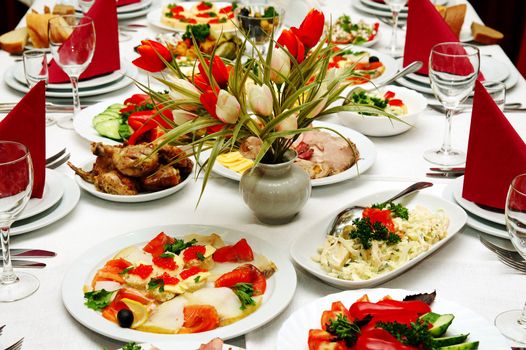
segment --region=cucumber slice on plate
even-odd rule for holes
[[[109,119],[100,122],[94,125],[95,130],[102,136],[104,136],[113,139],[117,141],[121,141],[122,139],[120,134],[119,133],[119,128],[121,124],[121,119]]]

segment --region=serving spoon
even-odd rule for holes
[[[356,205],[345,209],[338,213],[335,218],[331,223],[327,232],[326,236],[333,236],[338,237],[343,231],[344,227],[349,226],[354,216],[354,210],[362,210],[366,208],[362,206]],[[410,194],[416,191],[433,186],[433,184],[429,182],[417,182],[408,187],[387,200],[380,204],[386,204],[394,201]]]

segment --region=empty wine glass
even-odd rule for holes
[[[48,71],[47,54],[45,50],[37,49],[33,49],[31,50],[27,50],[23,52],[23,62],[24,72],[27,83],[30,88],[34,87],[37,83],[41,81],[45,81],[46,87],[48,83]],[[46,114],[46,126],[50,126],[55,122],[53,118]]]
[[[526,174],[522,174],[515,177],[512,181],[508,191],[505,209],[505,215],[506,227],[512,243],[522,257],[526,258]],[[506,311],[498,315],[495,320],[495,324],[504,336],[518,343],[526,344],[526,304],[522,310],[514,310]]]
[[[78,81],[80,76],[90,64],[94,54],[96,41],[95,32],[95,28],[93,20],[89,16],[68,15],[55,17],[49,20],[48,31],[49,42],[52,54],[55,61],[70,78],[73,92],[73,101],[74,111],[73,116],[69,116],[58,121],[58,125],[64,128],[73,129],[72,119],[81,109],[78,87]]]
[[[268,4],[248,4],[240,7],[236,10],[236,16],[239,27],[247,38],[251,40],[261,54],[265,54],[272,32],[277,33],[282,24],[284,14],[284,10],[276,5]]]
[[[82,13],[86,14],[94,3],[96,1],[94,0],[78,0],[78,4],[80,8]]]
[[[385,0],[385,3],[390,7],[393,19],[391,43],[390,44],[390,51],[392,56],[395,56],[397,53],[397,42],[398,20],[399,14],[406,4],[408,0]]]
[[[443,141],[441,148],[426,151],[423,156],[428,162],[444,166],[451,166],[461,164],[465,162],[465,152],[453,149],[451,146],[451,129],[452,119],[454,112],[458,107],[473,91],[475,82],[479,73],[480,61],[478,48],[472,45],[454,42],[437,44],[433,47],[429,59],[429,76],[433,92],[435,96],[446,110],[446,122]]]
[[[3,262],[3,270],[0,276],[0,302],[10,302],[25,298],[33,293],[38,289],[39,283],[38,279],[30,274],[20,272],[14,273],[11,261],[9,247],[9,236],[10,227],[17,217],[25,207],[31,195],[33,183],[33,170],[31,158],[28,149],[20,143],[8,141],[0,141],[0,221],[1,243]]]

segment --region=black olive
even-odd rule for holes
[[[378,57],[374,56],[370,56],[369,59],[369,63],[379,62],[380,61]]]
[[[133,323],[134,319],[133,313],[130,310],[126,309],[122,309],[118,312],[117,317],[120,326],[124,328],[130,328]]]
[[[240,14],[243,16],[249,16],[250,14],[250,10],[246,8],[242,8],[240,11]]]

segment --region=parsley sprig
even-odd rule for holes
[[[246,309],[248,305],[255,305],[255,300],[251,297],[254,295],[254,291],[252,283],[237,283],[232,288],[234,292],[238,297],[241,302],[241,308],[240,306],[241,311]]]
[[[393,322],[378,322],[376,325],[377,328],[383,328],[404,344],[416,347],[423,350],[432,350],[432,340],[433,338],[429,331],[428,322],[412,322],[408,325],[402,324],[395,321]]]
[[[391,232],[380,222],[371,223],[370,219],[367,217],[365,218],[358,218],[353,221],[354,229],[350,232],[349,236],[353,239],[358,239],[362,245],[364,249],[369,249],[372,245],[371,240],[386,241],[387,245],[392,245],[397,243],[401,240],[399,236]]]
[[[326,326],[326,331],[335,336],[337,341],[345,341],[347,347],[352,347],[356,342],[360,333],[360,329],[359,325],[355,322],[350,322],[343,314],[339,314],[336,320],[333,319],[332,318]]]
[[[166,244],[164,248],[165,252],[170,252],[176,254],[178,254],[185,249],[196,244],[197,240],[196,239],[192,239],[191,241],[186,242],[182,239],[175,239],[175,242],[172,244]]]
[[[387,202],[389,203],[380,203],[374,204],[371,206],[372,208],[383,209],[387,209],[391,211],[393,216],[401,218],[407,221],[409,217],[409,213],[408,209],[401,204],[396,204],[392,202]]]
[[[149,290],[153,290],[158,288],[159,292],[162,293],[164,292],[164,286],[165,284],[163,279],[161,278],[152,278],[148,283],[148,288]]]
[[[182,37],[183,40],[188,39],[192,40],[193,36],[197,42],[200,43],[206,41],[206,40],[210,34],[210,25],[208,24],[199,24],[195,25],[187,25],[186,30]]]
[[[84,293],[84,298],[86,299],[85,304],[88,308],[98,311],[101,310],[110,304],[114,292],[109,292],[104,289],[95,291],[89,292]]]

